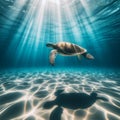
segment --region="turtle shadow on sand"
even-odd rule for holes
[[[50,115],[50,120],[61,120],[61,116],[63,112],[63,108],[74,109],[72,110],[79,109],[84,109],[89,107],[93,105],[96,101],[97,100],[109,101],[105,98],[103,97],[99,97],[98,98],[97,93],[93,92],[89,95],[85,93],[63,93],[63,90],[57,90],[59,91],[55,92],[56,99],[52,101],[45,102],[43,106],[44,109],[49,109],[56,105],[58,106],[52,111],[52,113]]]

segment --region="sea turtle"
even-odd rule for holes
[[[63,108],[74,109],[72,110],[79,109],[84,109],[89,107],[95,103],[97,101],[95,100],[101,99],[99,100],[109,101],[105,98],[103,97],[99,97],[98,98],[97,93],[93,92],[89,95],[85,93],[63,93],[63,90],[58,90],[55,94],[56,98],[55,100],[46,102],[44,103],[43,108],[48,109],[54,106],[54,105],[58,105],[57,106],[52,112],[50,116],[50,120],[61,120],[61,115],[63,111]]]
[[[72,43],[66,42],[60,42],[56,44],[51,43],[47,43],[46,46],[49,47],[53,48],[53,49],[50,53],[50,57],[49,58],[51,65],[54,65],[54,61],[55,61],[56,54],[60,54],[66,56],[79,56],[77,57],[81,60],[82,55],[83,56],[88,59],[94,59],[94,57],[90,54],[89,54],[85,48],[82,48],[82,47]]]

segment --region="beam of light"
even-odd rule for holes
[[[31,11],[33,12],[33,15],[31,15],[31,19],[29,19],[29,15],[28,14],[28,19],[31,23],[32,21],[34,22],[32,26],[32,30],[27,32],[30,34],[27,34],[31,36],[31,34],[33,34],[32,38],[29,38],[31,37],[25,35],[26,37],[26,43],[23,43],[23,47],[25,48],[21,49],[22,51],[19,57],[23,56],[21,55],[24,53],[25,56],[26,59],[26,55],[30,55],[32,55],[30,54],[34,52],[35,54],[33,56],[34,61],[36,56],[37,56],[37,52],[39,44],[40,38],[41,36],[41,39],[42,39],[41,35],[42,36],[44,36],[40,34],[41,32],[43,20],[44,10],[45,5],[46,1],[47,0],[43,0],[41,1],[37,0],[35,3],[35,8],[36,6],[35,10]],[[24,50],[27,48],[25,47],[29,48],[31,45],[31,53],[28,54],[28,50],[30,53],[30,49],[29,49],[25,51],[26,52],[25,54],[24,52]],[[28,62],[30,58],[29,56],[28,56],[26,62]],[[28,38],[30,39],[29,42],[27,38]],[[31,25],[27,24],[29,28],[29,26]],[[36,11],[37,13],[37,14],[35,13]],[[38,9],[39,7],[39,11]],[[29,46],[26,46],[27,45]],[[19,61],[19,58],[18,59]]]
[[[33,22],[33,18],[32,20],[34,13],[34,8],[35,10],[34,5],[36,6],[37,2],[36,1],[38,0],[36,0],[33,2],[33,6],[29,8],[29,9],[26,16],[25,16],[24,20],[21,25],[22,26],[18,29],[18,33],[22,33],[19,39],[18,34],[15,34],[14,38],[11,43],[9,47],[9,49],[11,49],[15,48],[15,46],[14,48],[15,44],[17,49],[16,50],[16,54],[15,54],[17,58],[16,59],[17,64],[19,60],[22,60],[20,59],[22,54],[23,54],[23,51],[24,53],[27,46],[25,45],[29,43],[28,39],[30,39],[31,34],[29,37],[30,32],[32,28]]]
[[[84,30],[85,30],[87,34],[91,37],[91,41],[86,41],[86,44],[89,44],[89,42],[93,43],[91,44],[93,47],[94,50],[96,47],[99,49],[102,47],[97,43],[96,39],[97,37],[95,29],[93,25],[92,24],[91,11],[90,7],[87,2],[88,1],[82,0],[80,0],[80,2],[85,11],[86,16],[85,14],[86,18],[86,19],[83,23]],[[96,57],[100,58],[99,59],[100,62],[101,57],[98,57],[102,55],[101,51],[98,50],[96,53],[100,55]]]
[[[44,13],[46,4],[46,0],[44,0],[44,1],[41,2],[43,3],[39,2],[38,9],[37,7],[38,11],[37,17],[38,16],[35,20],[36,27],[35,25],[36,29],[36,34],[35,32],[36,37],[34,41],[35,41],[34,44],[35,42],[34,46],[35,44],[34,51],[35,53],[33,57],[34,61],[33,60],[34,64],[36,59],[37,58],[39,45],[41,41],[44,41],[45,37],[40,37],[42,36],[46,36],[44,34],[46,33],[42,34],[41,32],[42,28],[42,24],[45,24],[43,23],[44,19]],[[42,45],[41,47],[43,48]]]
[[[60,4],[60,0],[48,0],[51,2],[58,4]]]
[[[26,11],[25,10],[24,8],[25,6],[28,2],[27,0],[22,0],[20,1],[14,1],[16,2],[12,1],[14,2],[13,6],[7,6],[11,8],[8,13],[9,15],[10,13],[10,16],[13,21],[12,23],[8,23],[12,21],[9,21],[6,23],[11,25],[11,27],[9,31],[10,32],[11,32],[13,28],[16,23],[17,18],[19,17],[22,12],[23,16],[25,16],[25,15],[24,11],[25,13],[27,10],[26,8]],[[18,37],[17,34],[15,34],[8,48],[7,49],[7,55],[13,54],[11,52],[12,49],[16,49],[18,45],[19,41],[15,39]],[[18,30],[18,32],[22,32],[20,31]]]
[[[41,63],[42,64],[40,61],[48,60],[46,56],[47,56],[48,52],[45,48],[45,44],[48,42],[53,42],[66,41],[76,43],[85,46],[86,48],[89,47],[98,55],[99,60],[103,59],[102,58],[102,51],[99,51],[102,49],[97,40],[98,38],[96,32],[96,24],[93,23],[93,18],[95,17],[91,17],[92,11],[90,6],[89,5],[87,0],[77,0],[77,2],[74,0],[68,1],[70,0],[56,0],[58,1],[52,0],[33,0],[35,1],[29,0],[22,0],[20,1],[15,1],[14,5],[10,8],[14,7],[19,8],[19,10],[13,14],[11,16],[13,20],[18,20],[19,16],[21,18],[17,29],[12,37],[10,42],[9,43],[7,51],[7,55],[12,58],[15,61],[14,64],[19,66],[21,62],[22,63],[29,66],[29,65],[33,65],[33,66]],[[23,17],[21,17],[23,12],[24,12]],[[95,50],[96,48],[100,49],[96,51]],[[11,12],[12,11],[8,12],[10,14]],[[65,5],[62,3],[66,3]],[[13,57],[9,56],[12,55]]]
[[[32,2],[31,1],[31,5],[22,23],[20,28],[18,29],[18,33],[21,32],[22,32],[21,36],[20,37],[20,41],[18,41],[18,36],[17,34],[15,35],[13,40],[10,46],[8,52],[11,49],[16,47],[17,49],[14,56],[17,56],[16,61],[16,65],[20,63],[18,62],[24,62],[22,63],[28,64],[31,57],[32,56],[33,62],[34,64],[38,54],[38,50],[41,54],[43,50],[39,51],[40,38],[42,42],[43,40],[44,42],[44,36],[45,32],[42,32],[43,27],[42,26],[44,23],[43,18],[44,14],[44,10],[47,2],[49,2],[49,0],[44,0],[38,1],[40,0],[36,0]],[[57,5],[57,24],[58,22],[57,34],[58,34],[57,38],[59,41],[63,40],[63,29],[65,28],[62,28],[62,16],[61,9],[63,9],[59,6],[61,5]],[[69,22],[71,22],[75,24],[74,19],[70,10],[69,6],[66,5],[65,11],[67,15],[68,13],[68,18],[72,20]],[[72,30],[72,34],[73,33],[76,40],[79,39],[79,29],[78,27],[74,27],[74,30]],[[25,3],[25,1],[21,1],[20,4],[21,5],[23,6]],[[30,55],[32,54],[30,53],[34,53],[34,55]],[[42,45],[41,48],[42,50]],[[62,0],[64,1],[66,0]],[[8,53],[9,55],[9,52]]]
[[[58,37],[59,41],[63,41],[63,33],[62,29],[63,31],[62,24],[62,15],[60,6],[58,4],[58,7],[57,12],[58,10],[57,15],[58,26],[59,36]]]
[[[10,18],[14,21],[18,18],[16,17],[19,17],[19,14],[22,12],[24,16],[24,12],[26,12],[24,8],[25,6],[28,2],[28,0],[19,0],[21,1],[14,0],[16,1],[11,1],[13,5],[9,5],[8,8],[9,6],[9,11],[7,11],[8,16],[10,13]],[[13,12],[14,10],[14,14],[11,14],[11,12]],[[11,26],[15,23],[13,22],[12,24],[11,22]]]
[[[30,7],[28,12],[26,16],[25,17],[24,21],[22,22],[21,26],[18,30],[18,32],[22,32],[21,37],[19,42],[18,43],[18,38],[17,34],[15,35],[13,40],[10,46],[8,51],[12,48],[14,48],[15,43],[17,44],[16,57],[17,55],[16,64],[17,65],[20,61],[21,63],[21,57],[23,60],[23,58],[25,59],[24,63],[28,64],[31,56],[31,54],[34,50],[35,55],[34,53],[32,60],[33,59],[34,62],[37,55],[37,51],[39,46],[39,42],[42,35],[41,36],[41,31],[43,22],[44,10],[46,2],[46,0],[38,1],[40,0],[35,0],[31,3],[31,7]]]
[[[71,34],[73,34],[74,38],[74,42],[78,43],[78,40],[81,44],[81,39],[80,41],[81,37],[81,35],[80,30],[78,26],[79,26],[75,18],[74,19],[72,14],[74,13],[72,12],[69,5],[67,4],[66,3],[65,10],[67,18],[67,19],[69,22],[70,27],[71,31],[70,35]],[[73,28],[73,26],[74,26],[74,27]]]
[[[84,21],[85,25],[83,24],[85,28],[86,32],[90,33],[89,34],[92,38],[93,39],[95,40],[96,35],[95,37],[96,30],[95,32],[94,29],[94,28],[91,23],[92,23],[92,21],[90,17],[91,15],[91,11],[86,1],[82,0],[80,0],[80,2],[85,11],[85,14],[87,15],[85,15],[87,19]]]

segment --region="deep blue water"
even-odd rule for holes
[[[53,43],[57,43],[61,41],[74,43],[79,45],[87,49],[95,58],[95,60],[91,61],[84,59],[80,61],[75,57],[65,57],[57,56],[56,61],[56,66],[59,67],[63,66],[64,67],[111,67],[113,68],[120,67],[120,53],[119,55],[120,47],[120,36],[119,38],[120,32],[120,0],[103,0],[99,1],[95,0],[63,0],[61,1],[57,0],[56,2],[53,0],[24,0],[20,1],[12,0],[1,0],[0,3],[0,66],[4,68],[23,67],[39,67],[37,68],[46,67],[50,67],[48,56],[50,52],[50,49],[46,48],[46,43],[50,42]]]

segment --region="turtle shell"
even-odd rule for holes
[[[58,52],[65,54],[71,55],[72,54],[79,54],[83,52],[84,51],[85,51],[87,50],[77,45],[67,42],[60,42],[57,44],[56,45]]]

